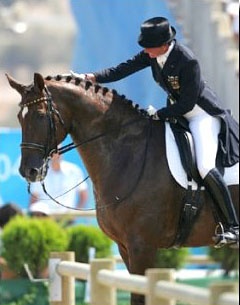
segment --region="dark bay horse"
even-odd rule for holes
[[[48,77],[44,79],[40,74],[35,73],[33,84],[26,86],[19,83],[8,75],[8,79],[11,86],[19,92],[22,98],[18,116],[22,131],[22,151],[20,173],[29,182],[45,179],[46,171],[46,161],[52,153],[68,134],[70,134],[86,167],[93,184],[96,204],[97,218],[100,227],[109,237],[117,243],[121,255],[130,273],[139,274],[144,274],[145,270],[154,266],[157,249],[172,247],[177,233],[182,199],[187,191],[176,183],[169,170],[166,157],[165,142],[165,126],[163,122],[153,120],[143,111],[115,91],[80,79],[67,76]],[[204,202],[203,208],[188,238],[183,246],[188,247],[195,247],[213,245],[212,237],[216,226],[211,208],[211,199],[206,191],[201,191],[201,198]],[[238,185],[232,185],[230,189],[238,211]],[[132,295],[131,304],[136,305],[144,304],[144,296]]]

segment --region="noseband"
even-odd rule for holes
[[[57,115],[62,125],[64,125],[64,123],[58,111],[54,106],[52,98],[50,93],[47,87],[45,85],[44,90],[47,96],[44,96],[29,102],[23,105],[22,104],[22,108],[31,106],[42,102],[46,102],[47,106],[47,112],[46,114],[49,120],[49,126],[50,126],[48,135],[47,144],[46,146],[41,144],[29,142],[22,142],[20,146],[22,150],[23,149],[29,149],[38,150],[42,152],[44,156],[45,163],[47,163],[53,153],[58,151],[57,145],[56,134],[56,126],[54,116],[55,113]],[[52,148],[50,147],[51,141],[51,139],[54,139],[54,147]]]

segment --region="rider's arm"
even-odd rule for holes
[[[101,83],[107,83],[117,81],[124,78],[128,76],[149,66],[150,66],[150,60],[148,55],[142,51],[132,58],[126,61],[121,63],[115,67],[110,67],[112,68],[105,69],[99,72],[93,73],[96,82]]]

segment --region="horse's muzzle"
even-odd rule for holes
[[[44,180],[45,177],[47,172],[44,167],[38,168],[25,168],[25,169],[21,166],[19,170],[20,174],[29,182],[35,182]]]

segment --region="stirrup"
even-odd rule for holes
[[[225,234],[224,228],[221,222],[219,222],[216,227],[215,230],[215,236],[212,237],[212,238],[215,243],[214,248],[221,248],[227,244],[227,239],[225,237],[224,232]]]
[[[235,233],[233,232],[226,232],[221,222],[219,222],[215,229],[215,235],[213,238],[213,239],[215,242],[214,248],[220,248],[228,244],[233,248],[238,248],[239,246],[239,240]],[[233,237],[236,236],[236,240],[235,241],[231,236],[232,233]],[[228,234],[230,234],[229,238],[228,239]]]

